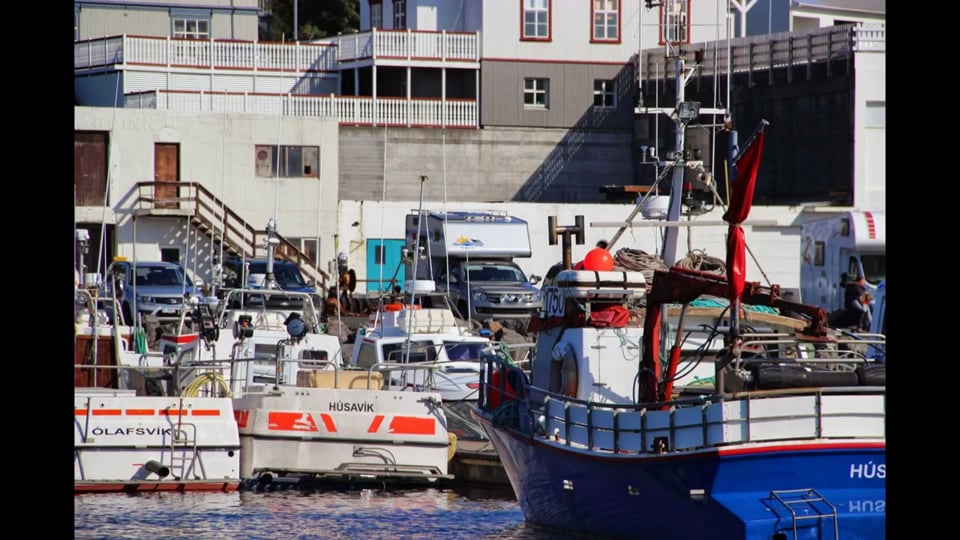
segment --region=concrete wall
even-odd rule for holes
[[[550,266],[562,260],[562,244],[550,245],[548,237],[548,216],[556,216],[558,226],[575,225],[575,216],[583,215],[586,229],[584,245],[571,245],[573,262],[579,261],[601,239],[611,240],[619,227],[609,224],[625,222],[635,204],[569,204],[509,202],[497,204],[449,201],[445,203],[429,202],[422,204],[425,210],[443,211],[464,210],[499,210],[528,221],[531,236],[532,256],[516,260],[525,273],[543,276]],[[747,280],[779,284],[783,287],[799,287],[800,255],[799,224],[804,218],[800,207],[753,207],[747,223],[764,223],[764,227],[745,227],[748,255]],[[337,244],[339,250],[347,251],[350,265],[361,280],[366,278],[366,247],[368,242],[377,242],[381,239],[404,239],[404,216],[421,207],[418,199],[404,201],[395,200],[386,202],[341,200],[339,206],[340,217]],[[727,227],[722,221],[722,210],[715,209],[709,213],[693,218],[694,223],[721,224],[682,228],[678,245],[678,257],[684,257],[692,250],[699,250],[706,255],[724,259]],[[645,225],[629,228],[611,248],[613,254],[622,248],[638,249],[650,254],[660,253],[664,228],[651,226],[655,221],[638,218]]]
[[[558,129],[519,129],[495,128],[476,130],[382,128],[347,127],[340,127],[340,198],[348,200],[382,201],[420,199],[420,175],[427,175],[430,179],[423,197],[429,201],[499,201],[522,200],[532,202],[600,202],[606,199],[599,189],[603,185],[634,184],[631,148],[632,134],[628,131],[585,131]]]
[[[135,183],[154,180],[154,144],[158,142],[178,143],[180,147],[180,180],[200,183],[256,229],[263,230],[268,220],[276,215],[278,232],[288,239],[324,237],[320,241],[319,259],[325,260],[336,256],[330,235],[321,233],[337,229],[338,174],[338,126],[334,119],[208,113],[190,114],[151,110],[75,107],[75,130],[111,132],[108,161],[109,207],[92,214],[107,215],[106,223],[117,223],[117,255],[132,257],[134,248],[131,211],[136,204]],[[319,146],[319,178],[264,178],[255,175],[255,146],[276,144]],[[181,231],[185,220],[176,218],[138,218],[137,249],[143,253],[159,253],[160,247],[187,245],[186,232]],[[196,247],[190,239],[189,250],[210,251],[202,242]],[[207,280],[207,268],[199,275]]]

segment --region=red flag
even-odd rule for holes
[[[765,130],[762,124],[759,132],[746,149],[736,159],[736,177],[733,181],[730,205],[722,218],[730,224],[728,233],[726,262],[729,287],[729,299],[731,303],[731,309],[738,309],[739,304],[738,300],[744,287],[746,268],[746,257],[743,231],[740,225],[746,220],[752,206],[755,185],[764,143]],[[737,313],[730,313],[735,317]]]

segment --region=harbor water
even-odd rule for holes
[[[104,494],[75,495],[74,538],[81,539],[325,539],[382,538],[415,539],[518,539],[543,540],[561,537],[525,523],[519,506],[509,488],[464,488],[459,487],[397,490],[368,489],[308,491],[289,490],[270,492],[243,491],[230,493],[174,493]]]

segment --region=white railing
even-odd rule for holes
[[[479,33],[416,32],[410,31],[373,31],[335,38],[325,42],[278,43],[224,40],[197,40],[165,37],[119,36],[75,42],[75,70],[123,63],[132,64],[185,67],[297,71],[337,71],[339,62],[381,57],[415,59],[419,61],[455,61],[480,62]]]
[[[337,118],[339,123],[349,125],[472,128],[478,127],[478,106],[475,100],[458,100],[387,98],[327,95],[264,94],[159,90],[125,95],[124,108],[148,108],[189,112],[221,112],[262,114],[309,117],[318,116],[331,116]]]
[[[337,38],[340,49],[340,62],[366,58],[400,58],[424,60],[480,62],[479,33],[417,32],[411,30],[399,31],[374,29],[370,32],[365,32]]]

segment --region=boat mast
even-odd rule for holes
[[[688,161],[685,149],[685,128],[692,121],[697,121],[701,114],[727,115],[727,110],[719,108],[701,108],[698,101],[686,101],[685,87],[700,65],[695,63],[688,67],[683,50],[679,46],[684,40],[679,38],[687,33],[686,21],[689,14],[679,12],[687,10],[683,2],[648,2],[648,7],[661,6],[665,19],[662,24],[665,32],[665,59],[673,58],[675,66],[675,104],[673,108],[638,109],[637,112],[665,113],[675,124],[675,144],[672,159],[666,165],[673,168],[666,228],[660,257],[669,268],[677,262],[678,239],[680,226],[673,224],[679,221],[682,211],[682,195],[685,170],[689,168],[703,170],[701,161]],[[672,41],[671,37],[678,38]]]

